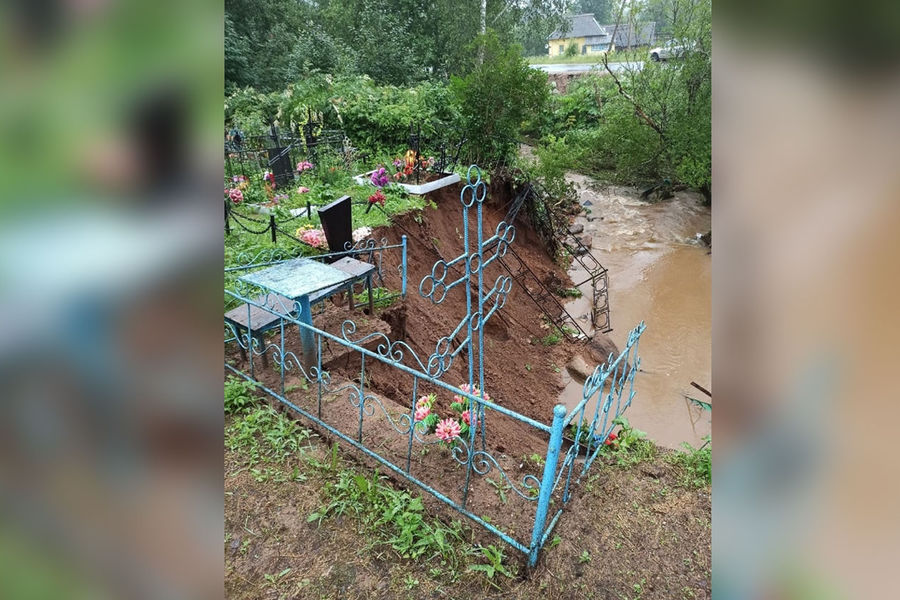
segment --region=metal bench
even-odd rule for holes
[[[360,280],[365,279],[368,292],[369,315],[374,314],[374,304],[372,286],[372,275],[376,269],[375,265],[348,257],[344,257],[330,265],[353,277],[349,281],[309,294],[310,305],[323,301],[329,297],[349,288],[349,309],[354,310],[353,287]],[[224,314],[225,321],[233,325],[239,335],[242,330],[248,330],[251,338],[257,340],[261,348],[265,348],[263,334],[279,325],[281,316],[266,308],[244,304]],[[268,301],[272,302],[273,310],[283,307],[289,310],[289,315],[296,318],[295,301],[287,297],[272,293],[254,298],[256,304],[266,305]],[[268,367],[267,352],[262,352],[263,366]],[[246,360],[246,353],[242,345],[238,344],[242,359]]]

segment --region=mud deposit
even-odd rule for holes
[[[620,348],[624,346],[629,330],[642,320],[648,325],[639,343],[642,370],[635,379],[636,398],[626,414],[634,426],[647,432],[650,438],[663,446],[676,447],[685,441],[697,446],[710,431],[710,415],[687,401],[686,396],[708,401],[707,397],[689,384],[693,381],[709,389],[711,373],[711,257],[708,249],[696,239],[696,234],[711,230],[711,212],[702,202],[702,196],[689,192],[676,192],[673,198],[654,203],[642,201],[634,188],[596,185],[590,178],[572,173],[568,176],[577,186],[584,211],[573,223],[585,227],[581,235],[590,238],[592,254],[609,270],[611,323],[614,329],[609,335]],[[581,384],[566,375],[566,389],[562,396],[563,402],[572,407],[581,399]],[[590,309],[581,300],[571,303],[572,314],[582,314]],[[578,282],[580,274],[574,271],[570,274]]]

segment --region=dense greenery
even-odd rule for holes
[[[330,0],[314,5],[283,0],[227,0],[226,70],[231,87],[225,101],[225,124],[249,135],[265,133],[270,123],[277,123],[282,132],[297,133],[311,117],[323,128],[342,130],[355,146],[368,154],[370,168],[404,152],[412,124],[425,135],[467,140],[465,158],[485,164],[508,163],[516,156],[516,140],[528,138],[536,144],[536,162],[520,166],[559,198],[569,193],[562,178],[567,169],[579,170],[609,181],[639,185],[668,182],[686,185],[709,194],[711,178],[711,79],[710,0],[651,0],[632,12],[620,2],[579,2],[576,9],[597,14],[600,21],[615,20],[620,13],[635,24],[650,19],[688,49],[682,57],[659,63],[650,62],[571,81],[565,94],[552,93],[544,74],[528,67],[514,39],[528,40],[520,28],[530,23],[530,32],[551,25],[557,5],[538,10],[511,8],[505,12],[488,2],[488,34],[477,35],[478,2],[467,2],[457,12],[441,1],[422,8],[386,0]],[[295,58],[280,63],[285,53]]]
[[[630,17],[635,23],[655,16],[664,30],[672,31],[673,39],[687,48],[683,56],[661,63],[646,61],[641,68],[627,67],[623,70],[578,79],[571,83],[566,94],[553,96],[552,108],[539,123],[533,134],[543,135],[546,146],[554,145],[569,158],[568,167],[586,171],[605,179],[632,184],[656,183],[665,179],[701,190],[709,197],[711,178],[711,75],[710,0],[654,0],[647,4],[644,13],[636,13]]]
[[[427,79],[446,80],[449,76],[462,73],[470,57],[468,47],[480,33],[481,0],[443,0],[425,3],[408,0],[323,0],[313,3],[290,0],[225,0],[225,77],[227,90],[249,86],[266,91],[280,91],[293,82],[315,73],[367,75],[377,83],[405,86]],[[562,15],[573,3],[568,0],[509,2],[502,0],[486,1],[486,24],[506,43],[519,42],[530,53],[543,52],[546,36],[562,22]]]

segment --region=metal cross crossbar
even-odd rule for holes
[[[420,295],[439,305],[454,287],[464,284],[466,299],[466,313],[452,332],[437,341],[434,353],[428,358],[428,373],[437,378],[441,377],[450,367],[455,356],[467,348],[468,364],[468,386],[479,398],[484,399],[484,327],[492,315],[503,306],[512,287],[512,278],[506,275],[498,276],[490,290],[484,291],[484,271],[487,266],[504,255],[515,236],[515,227],[501,220],[490,238],[484,240],[482,204],[486,196],[487,187],[477,166],[471,165],[466,174],[467,183],[460,192],[463,228],[463,253],[448,262],[441,260],[435,262],[431,273],[423,278],[419,287]],[[475,453],[476,430],[480,431],[482,451],[485,447],[484,404],[478,401],[475,412],[476,426],[469,429],[468,454]],[[446,279],[453,265],[461,265],[465,271],[458,278],[448,283]],[[474,206],[476,213],[476,232],[473,240],[469,224],[469,210]],[[472,468],[472,460],[467,460],[466,484],[462,505],[466,505],[469,480]],[[454,349],[453,342],[465,330],[466,336]]]

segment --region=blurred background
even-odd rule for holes
[[[734,598],[892,598],[891,571],[900,558],[900,515],[897,511],[898,467],[894,445],[900,412],[895,384],[891,380],[900,330],[897,300],[900,246],[900,3],[872,2],[717,3],[713,30],[713,177],[715,249],[713,256],[713,379],[720,402],[713,422],[717,449],[713,464],[713,597]]]
[[[0,598],[222,597],[221,360],[221,136],[223,124],[223,5],[207,1],[22,0],[0,4],[0,381]],[[894,448],[899,396],[890,377],[897,360],[900,227],[900,3],[871,0],[862,2],[717,2],[714,20],[713,218],[717,248],[713,254],[713,386],[718,388],[715,418],[713,588],[715,598],[892,597],[891,569],[900,558],[900,519],[896,506],[900,471]]]
[[[220,319],[222,252],[220,199],[223,66],[223,5],[214,1],[24,0],[0,3],[0,296],[0,528],[0,598],[193,598],[222,596],[222,352]]]

